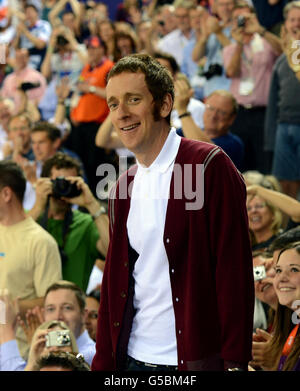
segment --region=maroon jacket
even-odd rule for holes
[[[254,303],[254,288],[251,249],[250,245],[246,207],[246,192],[242,177],[226,154],[217,146],[182,138],[175,164],[192,164],[194,169],[192,176],[194,185],[196,177],[195,165],[204,163],[204,206],[199,210],[186,210],[185,205],[191,199],[176,199],[173,194],[174,182],[174,172],[171,181],[171,193],[167,209],[164,236],[164,242],[170,265],[169,269],[175,316],[179,370],[221,370],[231,367],[239,366],[247,369],[247,364],[251,357],[251,349]],[[120,178],[115,191],[116,199],[111,199],[109,208],[110,222],[110,242],[102,284],[96,347],[96,353],[92,365],[92,370],[113,370],[124,369],[128,343],[134,311],[132,302],[134,290],[132,272],[137,255],[129,246],[126,224],[130,205],[130,198],[120,199],[120,185],[130,184],[136,171],[136,167],[131,169]]]

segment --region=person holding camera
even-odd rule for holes
[[[203,87],[203,93],[205,99],[208,96],[214,91],[220,89],[229,90],[231,81],[230,80],[225,73],[223,65],[222,50],[223,48],[231,43],[231,36],[232,14],[233,8],[235,4],[235,0],[214,0],[214,6],[216,15],[208,16],[202,21],[201,34],[198,34],[197,40],[192,53],[192,57],[193,61],[199,64],[199,76],[204,76],[206,80]]]
[[[87,316],[86,301],[86,297],[83,291],[75,284],[71,282],[63,280],[59,280],[50,285],[46,291],[44,301],[43,308],[37,307],[26,314],[26,323],[18,317],[18,313],[17,302],[10,299],[9,292],[0,292],[0,297],[6,305],[6,325],[0,325],[0,370],[5,371],[22,371],[25,367],[27,358],[23,359],[20,354],[16,341],[15,332],[15,328],[17,323],[21,326],[26,336],[27,342],[31,346],[28,358],[28,363],[32,367],[43,351],[46,353],[55,350],[58,345],[67,347],[71,345],[73,352],[80,352],[88,364],[90,365],[95,354],[95,342],[91,339],[85,326],[85,320]],[[49,334],[50,325],[56,326],[63,323],[62,329],[68,329],[63,333],[55,331]],[[46,321],[48,325],[44,326]]]
[[[19,20],[16,28],[17,32],[14,43],[15,48],[19,47],[28,49],[29,53],[29,62],[31,66],[35,69],[39,70],[44,56],[46,51],[46,47],[51,34],[51,27],[50,23],[46,21],[39,18],[39,11],[34,4],[31,3],[24,6],[25,21],[19,18]]]
[[[44,227],[58,242],[62,258],[62,273],[64,279],[75,283],[85,291],[87,287],[90,274],[97,258],[105,259],[108,245],[108,220],[105,207],[100,205],[83,179],[79,163],[68,155],[58,152],[44,163],[41,176],[36,183],[36,201],[33,207],[28,213]],[[78,210],[72,210],[72,203],[86,209],[89,213],[84,213]]]
[[[22,101],[22,93],[26,95],[28,101],[35,105],[39,103],[45,93],[47,84],[45,77],[38,71],[32,68],[29,64],[29,49],[21,48],[16,50],[15,55],[14,70],[12,73],[5,77],[1,91],[1,96],[5,98],[10,98],[14,100],[15,104],[15,112],[19,112]]]
[[[282,53],[281,44],[279,38],[265,29],[259,23],[253,9],[244,1],[239,1],[234,8],[233,15],[233,20],[234,26],[232,31],[232,35],[236,42],[224,48],[223,52],[224,64],[227,76],[232,80],[230,90],[239,104],[239,110],[235,121],[232,126],[232,131],[242,139],[245,145],[245,155],[244,164],[242,168],[243,171],[252,170],[257,170],[265,174],[270,173],[270,156],[263,151],[264,129],[264,122],[270,84],[272,69],[277,58]]]

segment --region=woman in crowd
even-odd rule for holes
[[[281,251],[275,266],[274,286],[279,302],[274,321],[274,331],[272,337],[269,341],[265,356],[268,358],[270,369],[280,371],[300,371],[300,349],[299,320],[298,316],[300,299],[300,242],[296,242],[286,246]]]
[[[65,323],[61,321],[49,321],[43,323],[39,326],[34,334],[31,344],[27,364],[24,370],[27,371],[33,371],[37,370],[37,361],[42,357],[52,352],[62,351],[71,353],[78,354],[78,349],[75,337],[71,330],[67,327]],[[46,346],[47,336],[51,331],[57,331],[60,330],[67,330],[70,337],[70,341],[63,346],[56,345],[62,341],[55,341],[55,337],[54,339],[49,347]]]

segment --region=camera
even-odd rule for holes
[[[21,82],[20,89],[25,92],[26,91],[36,88],[40,87],[40,82],[23,82],[22,84]]]
[[[203,73],[203,77],[204,75],[207,80],[208,80],[214,76],[221,76],[223,73],[223,67],[219,64],[215,63],[217,64],[213,64],[209,65],[209,67],[207,71]]]
[[[240,27],[245,27],[246,22],[246,18],[244,16],[240,15],[239,15],[237,19],[237,26]]]
[[[254,281],[259,281],[264,279],[265,277],[266,279],[266,271],[264,266],[258,266],[253,268],[254,276]]]
[[[46,347],[57,346],[71,346],[71,341],[70,334],[68,330],[53,330],[55,331],[50,331],[46,336]]]
[[[71,198],[79,196],[82,193],[81,189],[78,189],[76,184],[69,181],[63,177],[57,177],[56,179],[52,180],[51,179],[52,185],[52,195],[54,198],[58,198],[58,199],[62,197]]]

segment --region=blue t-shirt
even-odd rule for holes
[[[252,0],[253,5],[255,8],[258,19],[261,25],[268,29],[269,28],[270,28],[276,24],[283,21],[283,10],[285,6],[289,1],[290,0],[281,0],[278,4],[274,5],[270,5],[267,0]]]

